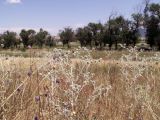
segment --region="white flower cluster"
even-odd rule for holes
[[[91,66],[93,61],[96,63],[97,62],[101,60],[93,60],[91,56],[90,52],[91,51],[84,48],[82,49],[78,49],[74,51],[68,51],[57,49],[56,49],[47,56],[48,58],[52,58],[52,63],[55,67],[54,71],[53,69],[49,70],[47,79],[49,80],[47,81],[51,81],[52,85],[50,86],[52,91],[50,92],[51,106],[56,114],[57,114],[57,119],[61,116],[65,116],[65,118],[71,120],[76,118],[77,109],[80,104],[79,102],[82,98],[88,91],[84,90],[87,89],[91,89],[91,93],[87,94],[87,97],[84,97],[83,100],[85,103],[84,111],[92,104],[94,104],[95,100],[98,98],[108,94],[111,88],[110,84],[106,86],[101,84],[102,85],[98,85],[94,82],[96,82],[94,79],[94,74],[89,71],[89,69]],[[74,59],[76,59],[76,62],[74,62]],[[86,54],[82,56],[81,54]]]

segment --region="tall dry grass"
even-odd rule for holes
[[[0,119],[5,120],[159,120],[160,118],[160,62],[160,54],[156,53],[151,56],[145,56],[133,49],[121,56],[118,60],[111,58],[110,54],[104,56],[107,59],[93,59],[93,51],[85,49],[80,49],[68,51],[64,50],[56,49],[51,52],[49,52],[40,58],[35,56],[30,49],[30,58],[18,57],[11,57],[1,56],[0,61]],[[99,56],[99,54],[95,56]]]

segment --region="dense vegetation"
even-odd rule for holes
[[[127,47],[132,46],[132,47],[136,45],[139,41],[139,39],[138,28],[143,24],[144,27],[147,28],[147,43],[149,44],[151,48],[155,48],[160,51],[160,4],[158,3],[149,3],[149,0],[145,0],[145,4],[143,12],[139,11],[132,14],[132,19],[126,19],[121,15],[117,16],[116,14],[112,14],[109,16],[109,20],[104,24],[100,23],[90,23],[86,26],[79,28],[78,29],[74,31],[73,29],[69,27],[64,29],[65,30],[61,30],[59,34],[61,42],[69,47],[70,47],[70,42],[75,41],[79,41],[79,42],[82,47],[84,46],[95,47],[101,49],[103,49],[107,44],[109,49],[115,48],[113,49],[117,50],[118,48],[118,44],[122,44],[126,46]],[[22,44],[26,49],[27,47],[28,46],[37,46],[41,48],[44,46],[47,46],[52,47],[56,45],[55,38],[51,36],[48,32],[42,29],[38,32],[35,31],[31,29],[32,30],[26,30],[22,29],[19,35],[16,34],[18,33],[7,31],[0,35],[0,41],[1,47],[6,49],[11,48],[16,48],[21,46]]]
[[[56,48],[50,52],[41,53],[41,59],[38,54],[35,54],[35,49],[31,49],[30,56],[28,59],[21,56],[15,57],[10,57],[2,55],[0,57],[0,77],[1,75],[0,84],[0,120],[160,120],[160,61],[160,52],[137,52],[136,50],[132,49],[123,52],[115,51],[105,51],[89,50],[85,48],[72,50],[58,49]]]

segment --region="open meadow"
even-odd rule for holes
[[[49,51],[41,50],[41,55],[35,50],[30,49],[22,54],[19,52],[5,52],[1,51],[0,62],[0,119],[3,120],[159,120],[160,118],[160,53],[152,52],[139,52],[133,49],[126,51],[102,51],[88,50],[85,48],[80,48],[78,49],[70,50],[54,49]]]
[[[0,56],[0,120],[160,120],[160,0],[69,0],[0,0]]]

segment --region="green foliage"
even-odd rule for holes
[[[25,48],[29,45],[32,45],[34,43],[30,41],[33,40],[29,38],[32,38],[35,33],[35,31],[33,30],[28,30],[22,29],[24,30],[21,30],[20,36],[22,40],[22,42]]]
[[[152,14],[153,15],[158,16],[160,20],[160,4],[152,3],[149,8],[149,10]]]
[[[63,47],[65,44],[69,47],[68,48],[70,47],[69,43],[74,40],[74,30],[73,32],[72,28],[71,28],[67,27],[69,28],[64,28],[64,30],[60,31],[59,35],[62,42],[63,42]]]
[[[15,32],[11,32],[7,31],[6,32],[5,31],[1,37],[2,38],[1,41],[1,45],[2,43],[4,48],[9,48],[13,47],[17,45],[18,41],[16,37],[16,33]]]
[[[157,37],[159,33],[158,26],[159,21],[156,17],[152,16],[151,15],[151,19],[148,21],[147,25],[148,23],[147,28],[148,44],[149,43],[151,47],[155,45],[156,44],[155,41],[155,37]]]
[[[40,31],[36,34],[35,39],[36,37],[36,45],[40,47],[41,48],[42,48],[44,43],[45,43],[46,38],[48,34],[48,32],[43,30],[44,29],[40,29]]]
[[[149,17],[150,19],[146,22],[147,24],[147,31],[148,43],[149,43],[151,47],[157,46],[159,51],[160,49],[160,4],[158,4],[152,3],[151,5],[150,3],[149,10],[150,15]]]
[[[133,22],[133,27],[137,29],[139,26],[141,21],[143,21],[143,14],[141,13],[134,13],[130,16],[132,16]]]
[[[49,35],[46,37],[45,44],[46,46],[51,47],[55,46],[56,45],[55,40],[51,35]]]

